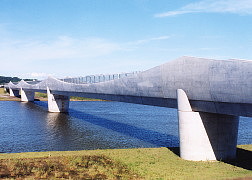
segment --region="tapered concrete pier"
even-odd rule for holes
[[[180,155],[182,159],[189,160],[197,161],[214,160],[222,160],[235,159],[236,155],[236,150],[238,130],[239,117],[230,115],[218,114],[213,113],[197,112],[192,111],[191,106],[186,94],[182,89],[177,89],[178,103],[178,109],[179,127],[180,149]]]
[[[14,97],[18,97],[19,95],[19,90],[14,90],[11,88],[9,88],[9,90],[10,96]]]
[[[34,101],[35,92],[33,91],[31,91],[23,90],[21,87],[20,91],[21,97],[21,101],[24,102],[29,102]]]
[[[49,88],[47,88],[48,105],[48,111],[51,112],[68,112],[69,106],[70,97],[68,96],[53,94],[51,92]]]

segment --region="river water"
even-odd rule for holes
[[[37,101],[33,103],[26,103],[14,101],[0,101],[0,153],[26,152],[41,151],[67,151],[71,150],[125,148],[158,147],[174,147],[179,146],[178,131],[177,110],[173,109],[133,104],[117,102],[104,102],[96,101],[70,102],[70,106],[69,113],[49,113],[47,110],[47,102]],[[238,144],[252,144],[252,118],[240,117],[238,140]]]

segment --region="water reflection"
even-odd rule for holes
[[[48,112],[47,115],[46,119],[47,127],[48,129],[52,131],[56,131],[60,129],[64,129],[69,128],[68,125],[68,116],[66,114],[62,113],[54,113]]]

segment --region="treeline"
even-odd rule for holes
[[[22,80],[21,79],[17,77],[10,77],[0,76],[0,84],[3,84],[11,82],[10,81],[14,82],[18,82]],[[35,79],[24,79],[24,81],[32,81]]]

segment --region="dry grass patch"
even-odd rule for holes
[[[118,162],[116,162],[107,157],[103,155],[85,155],[83,156],[66,156],[58,157],[36,158],[32,159],[28,158],[24,159],[2,159],[0,162],[0,178],[6,179],[13,178],[18,178],[25,179],[23,178],[40,179],[56,179],[60,178],[67,179],[141,179],[138,175],[129,170],[126,166]]]

